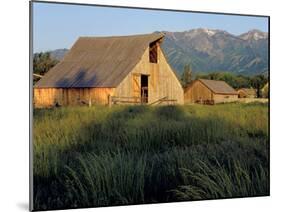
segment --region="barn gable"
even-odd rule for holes
[[[257,91],[255,89],[251,88],[241,88],[237,90],[239,97],[240,98],[247,98],[245,97],[250,98],[255,98],[257,95]]]
[[[38,88],[74,88],[97,87],[104,87],[113,88],[119,85],[120,83],[136,65],[141,58],[148,45],[163,38],[163,34],[153,33],[153,34],[126,36],[102,37],[80,37],[60,63],[50,70],[35,86]]]
[[[195,102],[202,103],[212,104],[214,103],[227,102],[236,101],[238,97],[238,93],[230,86],[225,82],[224,81],[210,80],[203,79],[199,79],[194,81],[185,89],[184,94],[184,99],[186,103],[197,103]]]
[[[156,102],[160,99],[166,98],[170,100],[174,100],[178,104],[183,104],[184,101],[183,96],[183,89],[181,84],[174,71],[170,66],[168,62],[164,53],[161,48],[160,41],[155,49],[157,53],[155,53],[156,57],[151,62],[151,46],[148,46],[145,51],[141,58],[137,64],[134,68],[124,79],[116,88],[115,95],[120,96],[139,98],[141,97],[141,81],[142,76],[148,77],[147,92],[148,102],[151,103]]]
[[[35,107],[50,107],[56,105],[67,105],[118,104],[146,104],[183,104],[183,89],[177,77],[168,63],[160,45],[164,35],[156,33],[152,34],[115,37],[85,37],[79,38],[61,62],[49,71],[34,87],[34,103]]]

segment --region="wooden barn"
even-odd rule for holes
[[[211,80],[203,79],[199,79],[194,81],[184,90],[184,99],[185,103],[195,103],[208,104],[212,104],[228,102],[237,101],[238,97],[238,93],[229,85],[226,82],[222,81]]]
[[[164,38],[163,34],[154,33],[152,34],[125,36],[103,37],[80,37],[62,60],[54,67],[38,82],[34,85],[34,107],[48,107],[56,105],[66,106],[64,105],[98,104],[138,104],[142,103],[147,104],[183,104],[183,89],[177,77],[168,63],[161,48],[161,43]]]
[[[255,98],[257,97],[257,93],[256,89],[248,88],[241,88],[237,90],[238,93],[238,97],[241,98]]]

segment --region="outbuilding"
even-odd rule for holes
[[[184,99],[185,103],[194,103],[209,104],[213,104],[220,103],[237,101],[238,99],[238,92],[229,85],[226,82],[222,81],[203,79],[200,79],[193,81],[189,86],[185,88],[184,93]]]
[[[257,93],[256,89],[250,88],[241,88],[237,90],[238,94],[238,97],[241,98],[255,98],[257,97]]]

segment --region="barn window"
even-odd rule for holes
[[[150,43],[149,48],[149,59],[150,63],[157,63],[158,58],[157,51],[157,42],[152,42],[154,43]]]

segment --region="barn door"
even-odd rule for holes
[[[148,103],[148,77],[150,76],[146,75],[141,75],[141,102],[144,103]]]
[[[133,74],[133,97],[135,97],[139,100],[140,100],[141,94],[141,75],[139,74]]]

